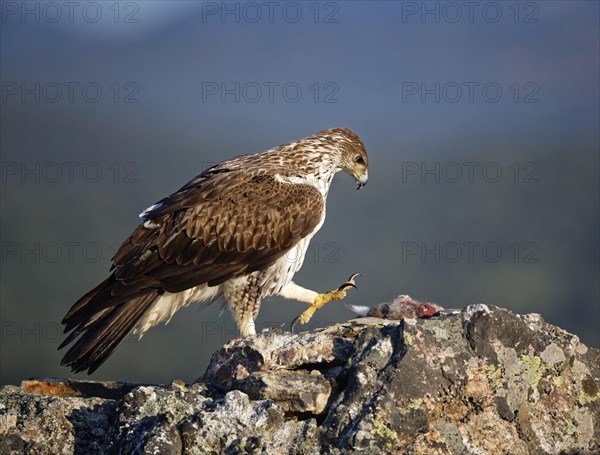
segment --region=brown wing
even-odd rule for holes
[[[160,202],[158,218],[154,213],[147,219],[158,226],[153,228],[140,226],[120,248],[113,259],[116,279],[122,283],[117,292],[130,292],[139,287],[156,286],[170,292],[178,292],[200,284],[218,285],[230,278],[268,267],[288,251],[301,239],[312,232],[319,223],[324,205],[322,197],[316,188],[310,185],[282,183],[271,175],[246,176],[241,170],[228,173],[220,173],[200,182],[196,187],[185,190],[185,195],[177,194]]]

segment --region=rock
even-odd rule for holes
[[[370,317],[300,334],[273,332],[250,339],[231,341],[213,355],[206,373],[192,385],[175,379],[169,386],[74,381],[54,379],[24,381],[21,387],[7,386],[0,389],[0,453],[184,453],[188,454],[299,453],[309,454],[330,453],[525,454],[600,453],[600,350],[582,345],[577,337],[543,321],[539,315],[515,315],[507,310],[475,304],[459,313],[426,319],[387,320]]]
[[[45,379],[35,379],[22,381],[21,388],[25,393],[44,395],[50,395],[60,397],[83,397],[90,396],[102,398],[119,399],[139,385],[108,381],[104,382],[92,381],[73,381],[65,379],[43,378]]]
[[[316,415],[321,414],[326,408],[332,389],[328,380],[319,372],[315,370],[315,374],[310,374],[306,372],[283,372],[266,373],[260,372],[250,374],[241,389],[253,399],[268,399],[276,403],[285,411],[289,413],[310,413]]]

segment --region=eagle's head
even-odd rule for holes
[[[340,154],[338,158],[339,168],[354,178],[357,183],[359,189],[366,185],[368,178],[368,157],[364,145],[358,136],[354,132],[349,129],[343,128],[338,128],[324,131],[333,140]]]

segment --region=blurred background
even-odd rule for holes
[[[331,188],[326,223],[313,241],[295,281],[316,291],[329,291],[357,270],[365,274],[346,302],[371,306],[405,293],[455,309],[478,302],[501,306],[518,313],[540,313],[548,321],[578,335],[587,345],[600,347],[599,250],[599,3],[583,1],[521,2],[161,2],[1,2],[1,322],[0,383],[15,383],[32,376],[71,377],[69,370],[59,367],[62,316],[79,297],[106,277],[114,250],[138,224],[137,214],[215,163],[239,154],[257,152],[332,126],[355,129],[366,145],[370,159],[369,185],[358,193],[351,178],[340,174]],[[231,315],[214,305],[202,311],[192,307],[179,311],[168,325],[151,329],[139,343],[129,339],[91,378],[157,383],[179,378],[189,382],[202,375],[212,352],[237,334]],[[264,301],[257,323],[262,328],[289,322],[306,308],[300,303],[273,298]],[[348,320],[352,314],[340,303],[332,303],[317,314],[309,327]]]

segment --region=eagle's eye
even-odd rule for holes
[[[364,165],[365,163],[364,159],[363,159],[360,155],[355,157],[355,163],[356,163],[360,165]]]

